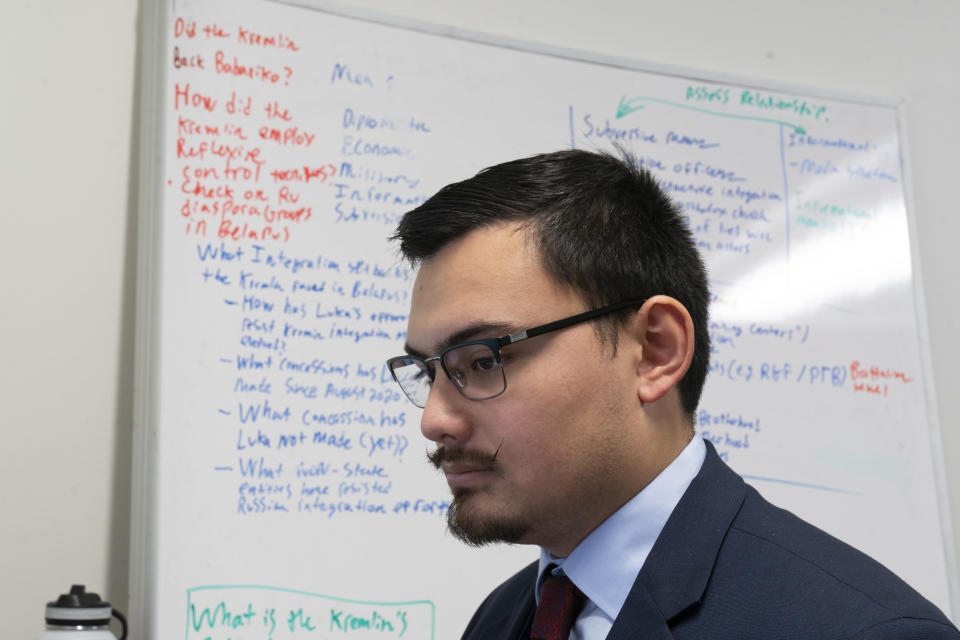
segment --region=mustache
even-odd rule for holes
[[[495,451],[491,453],[482,450],[450,445],[440,446],[435,450],[426,454],[427,461],[439,470],[444,462],[454,463],[459,462],[466,462],[480,466],[487,470],[497,470],[500,466],[497,457],[502,446],[502,441]]]

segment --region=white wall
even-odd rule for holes
[[[132,396],[133,318],[135,271],[135,151],[131,146],[135,117],[137,9],[134,1],[94,0],[90,2],[22,1],[0,3],[0,58],[4,75],[0,88],[0,243],[0,517],[0,609],[9,625],[5,637],[31,638],[43,628],[44,604],[75,582],[83,582],[126,608]]]
[[[133,372],[138,100],[138,6],[134,0],[8,0],[0,5],[0,45],[4,74],[0,97],[2,215],[0,263],[0,515],[0,609],[5,612],[6,637],[28,638],[42,627],[43,604],[74,582],[84,582],[122,608],[126,606]],[[471,3],[436,0],[353,0],[353,4],[378,7],[422,20],[601,53],[846,92],[905,99],[917,231],[945,459],[960,455],[960,372],[960,337],[951,329],[960,315],[954,258],[960,233],[958,161],[960,127],[957,123],[960,3],[944,1],[811,0],[804,4],[758,0],[617,1],[495,0]],[[960,535],[960,469],[947,465],[954,529]]]

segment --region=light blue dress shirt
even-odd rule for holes
[[[538,601],[545,570],[551,564],[558,565],[554,573],[564,572],[588,599],[570,634],[570,640],[603,640],[607,636],[627,597],[650,551],[671,513],[702,465],[706,454],[705,443],[696,435],[674,461],[641,491],[594,530],[565,558],[555,558],[541,548],[536,595]]]

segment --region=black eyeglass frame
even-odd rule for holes
[[[394,371],[394,363],[410,364],[418,361],[430,377],[431,384],[436,378],[436,367],[428,364],[438,360],[446,376],[463,397],[475,401],[487,400],[500,396],[506,391],[507,383],[502,363],[501,351],[503,347],[591,320],[626,308],[643,306],[647,299],[631,299],[577,314],[572,316],[496,338],[474,340],[449,346],[436,356],[425,358],[408,354],[390,358],[386,363],[391,375],[411,403],[423,409],[407,392]],[[492,352],[503,379],[503,388],[497,393],[479,398],[475,398],[468,396],[461,385],[452,376],[444,361],[446,354],[454,350],[475,344],[487,346]]]

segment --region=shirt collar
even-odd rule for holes
[[[671,464],[643,489],[590,533],[566,558],[555,558],[541,548],[538,577],[535,594],[538,602],[545,571],[550,564],[557,565],[555,572],[564,572],[586,596],[612,619],[616,619],[652,547],[676,505],[701,467],[707,451],[702,439],[695,436]]]

